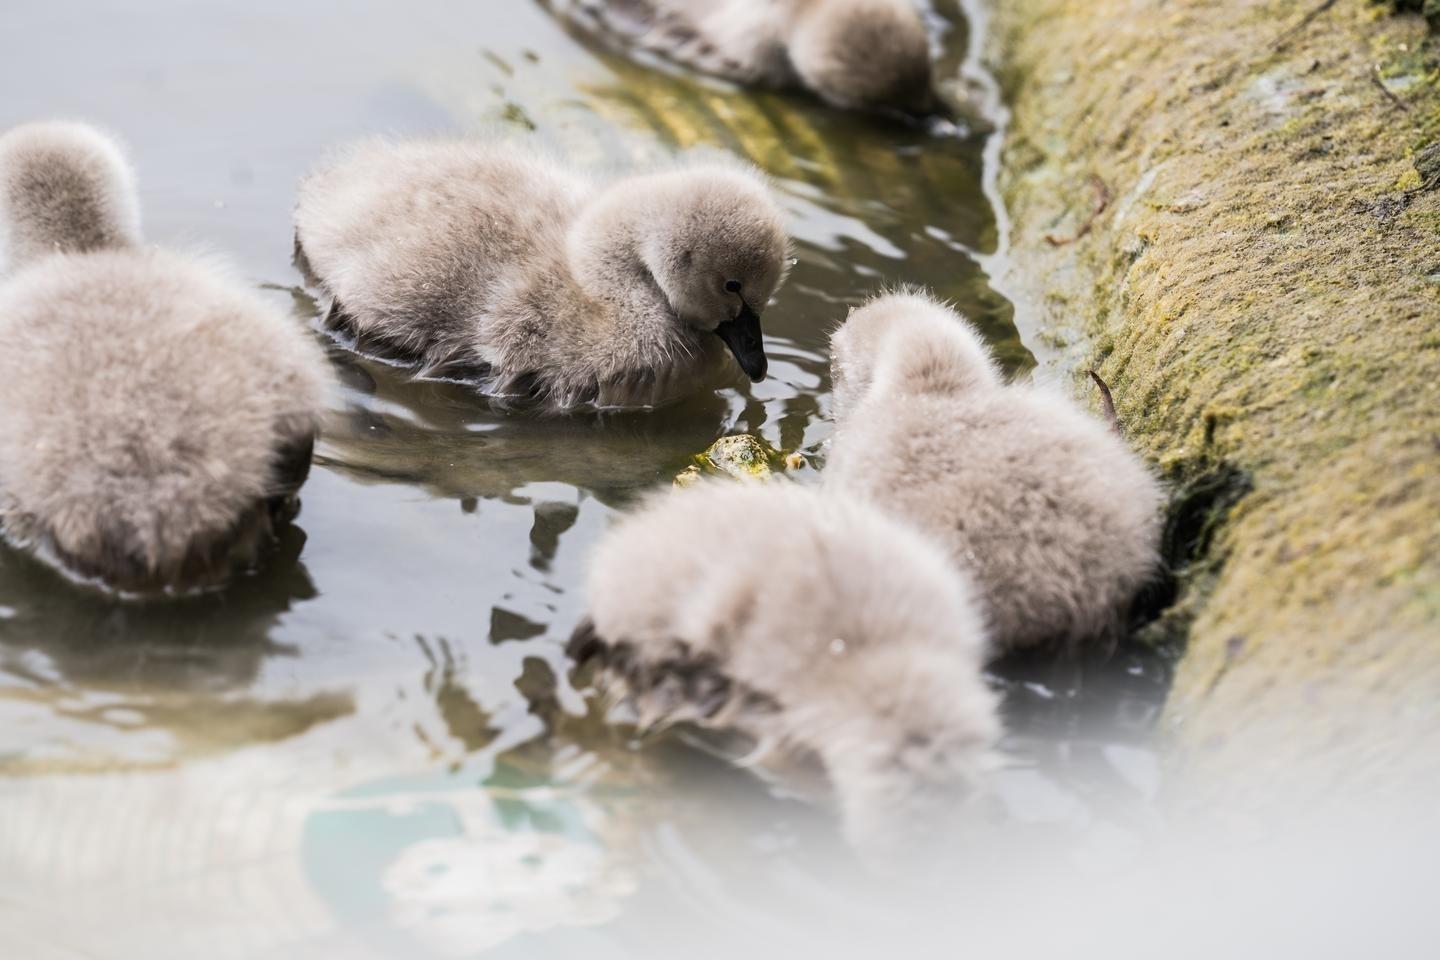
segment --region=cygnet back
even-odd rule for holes
[[[842,108],[889,109],[917,115],[930,113],[935,108],[930,43],[922,15],[911,0],[586,0],[551,0],[550,6],[579,25],[623,45],[637,47],[710,74],[748,84],[780,89],[807,89],[831,105]]]
[[[887,108],[917,115],[928,114],[936,107],[928,32],[913,0],[792,0],[794,9],[785,34],[788,56],[803,85],[835,107],[869,109]]]

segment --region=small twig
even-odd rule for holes
[[[1317,19],[1336,5],[1339,0],[1325,0],[1312,9],[1295,25],[1286,31],[1277,38],[1272,45],[1272,49],[1277,50],[1282,48],[1296,35],[1302,31]]]
[[[1104,413],[1112,428],[1118,433],[1121,429],[1114,402],[1112,393],[1109,386],[1094,369],[1089,369],[1088,374],[1100,391]]]
[[[1411,106],[1401,99],[1387,87],[1380,74],[1378,64],[1372,64],[1370,78],[1372,82],[1386,97],[1395,106],[1407,112],[1411,110]]]
[[[1053,246],[1062,246],[1074,243],[1088,234],[1092,229],[1097,219],[1108,207],[1111,201],[1111,195],[1108,187],[1098,175],[1092,173],[1086,178],[1094,193],[1093,208],[1071,237],[1060,237],[1053,233],[1046,234],[1045,240]]]

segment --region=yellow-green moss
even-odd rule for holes
[[[788,457],[755,436],[744,434],[724,437],[718,440],[704,452],[695,456],[692,464],[675,477],[675,485],[682,487],[690,486],[706,476],[723,476],[743,480],[768,480],[777,471],[801,468],[804,464],[803,457],[793,453]]]
[[[1193,773],[1325,752],[1345,755],[1341,777],[1372,780],[1383,771],[1415,770],[1398,758],[1440,757],[1440,380],[1440,244],[1440,195],[1417,161],[1440,135],[1439,58],[1419,17],[1378,17],[1362,5],[1336,5],[1278,47],[1276,41],[1316,5],[1312,2],[1175,0],[1159,7],[1125,0],[1007,0],[996,4],[993,54],[1015,109],[1001,179],[1014,223],[1012,282],[1034,314],[1039,344],[1071,344],[1056,361],[1078,372],[1094,362],[1110,383],[1126,430],[1178,489],[1221,468],[1244,475],[1249,487],[1182,577],[1182,599],[1170,619],[1194,620],[1167,716],[1180,766]],[[1111,200],[1085,237],[1057,246],[1046,235],[1067,235],[1092,209],[1094,176],[1105,184]]]

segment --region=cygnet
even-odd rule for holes
[[[844,109],[890,109],[920,117],[936,110],[930,42],[925,24],[912,0],[571,0],[557,7],[573,21],[629,44],[706,73],[750,85],[779,89],[807,89],[832,106]]]
[[[307,177],[296,210],[297,254],[303,268],[333,299],[332,322],[355,336],[360,351],[379,350],[424,366],[423,375],[478,378],[487,394],[532,399],[555,410],[590,404],[600,408],[656,406],[714,384],[729,351],[746,375],[758,382],[768,372],[759,315],[784,279],[789,246],[782,215],[762,177],[753,169],[722,164],[693,164],[598,185],[531,150],[514,144],[442,140],[360,143]]]
[[[1109,426],[1047,388],[1004,382],[980,333],[953,310],[918,292],[884,295],[855,310],[831,338],[836,430],[823,480],[828,489],[865,498],[914,524],[946,546],[954,560],[973,574],[989,614],[989,629],[999,652],[1053,643],[1068,646],[1106,636],[1156,569],[1162,494],[1150,471]]]
[[[999,731],[995,699],[980,673],[987,645],[982,612],[972,586],[936,544],[863,502],[777,481],[761,485],[714,481],[654,497],[613,527],[591,556],[587,578],[588,616],[572,638],[571,653],[581,662],[598,661],[601,688],[633,704],[644,724],[684,722],[739,735],[756,743],[756,759],[818,758],[836,792],[847,836],[867,853],[903,851],[939,818],[955,815],[978,793]]]
[[[0,525],[8,539],[58,563],[72,574],[127,591],[206,586],[254,560],[276,524],[294,516],[330,375],[321,348],[301,326],[206,260],[140,246],[138,202],[131,169],[116,141],[83,123],[49,122],[20,126],[0,137],[0,233],[10,271],[0,282]]]

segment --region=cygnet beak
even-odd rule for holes
[[[715,328],[715,332],[729,347],[742,370],[752,381],[758,383],[765,378],[768,368],[768,362],[764,349],[760,318],[747,303],[742,303],[741,310],[735,319],[724,322]]]

